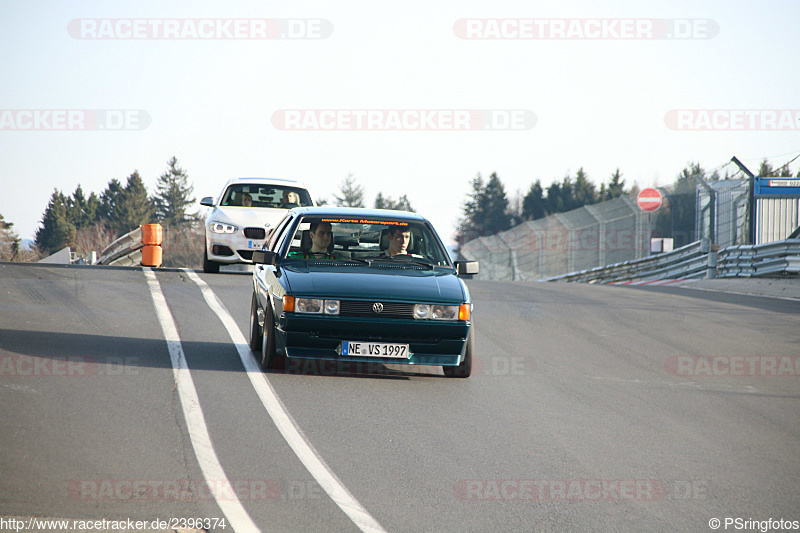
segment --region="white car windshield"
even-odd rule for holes
[[[289,208],[314,205],[307,190],[295,187],[255,184],[235,184],[229,186],[223,195],[220,205],[234,207],[275,208],[289,209]]]

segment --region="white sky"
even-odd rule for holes
[[[364,185],[369,206],[378,192],[395,198],[406,193],[415,209],[431,220],[446,241],[451,239],[473,176],[497,171],[511,197],[518,189],[523,195],[537,178],[546,186],[583,166],[598,187],[619,166],[628,185],[668,185],[689,161],[698,161],[710,170],[737,156],[754,171],[763,156],[780,165],[800,153],[800,130],[764,131],[674,131],[665,125],[665,114],[672,109],[800,109],[800,72],[798,68],[800,1],[669,0],[665,1],[419,1],[383,2],[153,1],[119,2],[0,0],[0,109],[143,109],[153,120],[147,128],[133,131],[16,131],[0,127],[0,211],[23,238],[32,238],[54,187],[69,195],[80,182],[85,192],[101,192],[111,178],[124,179],[138,169],[151,193],[170,156],[176,155],[194,183],[196,197],[216,195],[227,178],[241,176],[292,177],[306,182],[315,198],[332,197],[348,173]],[[280,131],[271,124],[273,112],[284,109],[524,109],[536,113],[536,127],[521,131]],[[712,39],[604,40],[467,40],[456,37],[453,23],[462,18],[590,18],[713,19],[720,31]],[[330,38],[305,40],[92,40],[71,38],[67,24],[82,18],[120,19],[220,18],[325,19],[334,27]]]

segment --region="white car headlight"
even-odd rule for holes
[[[444,320],[455,320],[459,319],[459,314],[460,306],[456,305],[424,304],[416,304],[414,307],[414,319],[421,319]]]
[[[209,222],[209,228],[212,232],[216,233],[225,234],[231,234],[235,233],[238,229],[238,227],[234,225],[215,221]]]
[[[457,320],[459,313],[459,306],[453,305],[432,305],[432,318],[440,320]]]
[[[339,300],[328,300],[309,298],[296,298],[294,311],[300,313],[338,315],[340,306]]]
[[[427,304],[416,304],[414,307],[414,319],[426,319],[430,318],[431,310],[431,306]]]

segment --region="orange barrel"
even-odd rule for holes
[[[142,255],[141,264],[144,266],[153,267],[157,267],[161,266],[163,257],[163,251],[161,246],[155,245],[145,245],[142,250]]]
[[[148,224],[142,225],[142,244],[147,245],[161,245],[163,238],[163,230],[161,225],[157,223],[153,224]]]

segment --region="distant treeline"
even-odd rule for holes
[[[486,181],[479,173],[471,182],[471,190],[462,206],[462,217],[459,222],[456,237],[459,246],[479,237],[492,235],[511,228],[525,221],[537,219],[589,205],[610,200],[623,195],[636,195],[639,191],[637,186],[627,188],[619,168],[598,189],[581,167],[573,177],[568,174],[561,180],[556,180],[545,190],[537,179],[524,196],[509,200],[501,179],[493,172]],[[668,200],[655,215],[654,229],[663,237],[675,236],[675,246],[686,244],[694,238],[696,187],[700,180],[715,181],[737,177],[738,171],[731,174],[727,170],[723,178],[717,169],[710,174],[698,163],[689,163],[678,175],[674,183],[662,188],[670,192]],[[788,164],[776,169],[764,158],[756,175],[787,177],[792,176]]]
[[[110,180],[106,188],[99,196],[93,192],[87,197],[79,184],[70,197],[58,190],[54,190],[43,215],[41,225],[36,231],[35,244],[43,254],[47,255],[64,247],[83,248],[81,241],[92,235],[91,240],[111,241],[143,224],[158,222],[171,227],[187,226],[196,219],[196,214],[186,212],[187,208],[194,203],[193,187],[189,182],[187,173],[178,166],[177,158],[173,157],[168,163],[168,169],[159,177],[155,194],[149,195],[137,170],[131,174],[124,185],[116,178]]]

